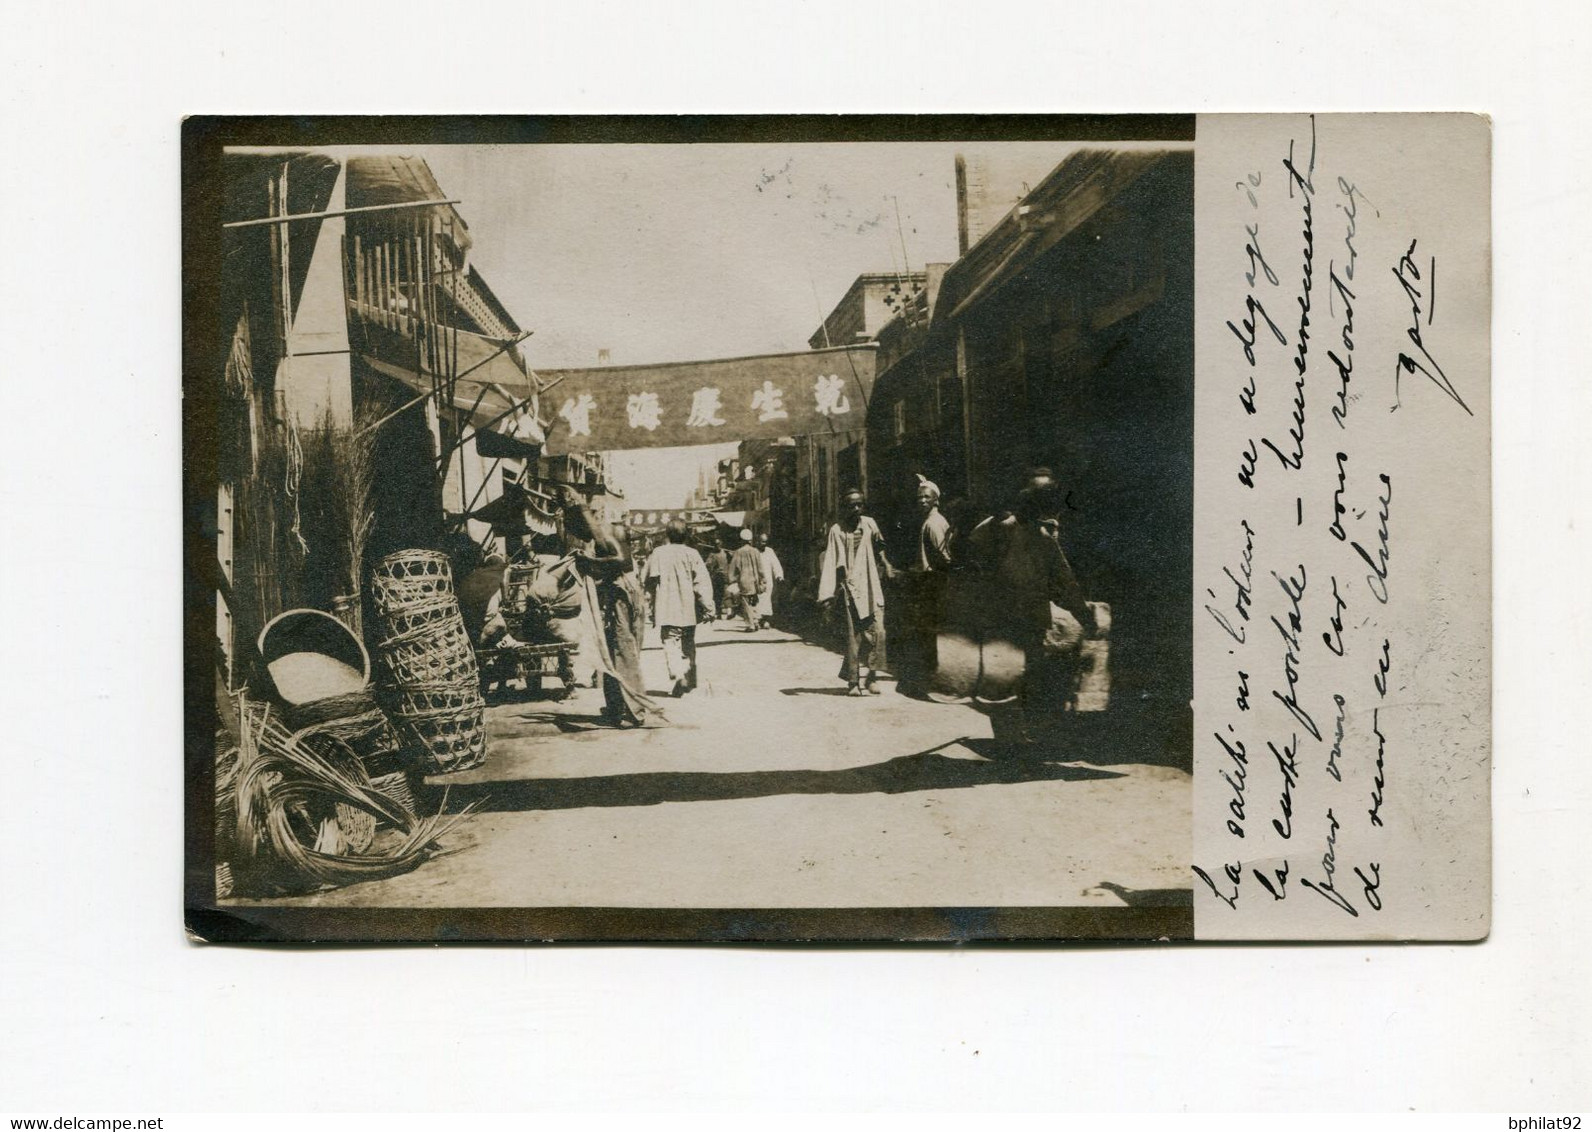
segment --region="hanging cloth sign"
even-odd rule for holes
[[[541,412],[549,423],[545,452],[549,455],[692,445],[851,431],[865,426],[865,399],[874,377],[875,349],[872,345],[707,361],[536,372],[542,383]]]

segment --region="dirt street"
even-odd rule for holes
[[[1057,747],[1018,755],[992,742],[990,718],[972,707],[910,700],[885,681],[880,697],[844,697],[835,654],[784,632],[707,627],[700,631],[701,688],[679,700],[661,696],[671,727],[617,732],[597,725],[601,693],[586,688],[564,703],[536,700],[495,704],[489,711],[490,748],[483,768],[428,780],[448,789],[450,807],[481,797],[486,806],[448,837],[447,852],[404,876],[284,902],[328,906],[885,907],[1188,904],[1191,778],[1173,759],[1090,738],[1090,717]],[[654,630],[642,661],[650,690],[669,687]]]

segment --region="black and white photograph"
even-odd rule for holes
[[[1509,5],[859,5],[306,5],[22,6],[7,20],[5,349],[4,772],[0,814],[0,1126],[60,1129],[456,1128],[532,1113],[563,1124],[654,1122],[943,1126],[973,1113],[1111,1127],[1564,1129],[1586,1119],[1587,1025],[1588,613],[1589,384],[1582,379],[1588,8],[1544,0]]]
[[[205,557],[189,616],[191,849],[189,929],[204,938],[1161,939],[1191,936],[1194,122],[1188,118],[845,122],[584,120],[540,141],[473,141],[470,121],[432,120],[414,141],[299,136],[289,120],[192,119],[187,125],[188,472],[210,512],[192,536]]]

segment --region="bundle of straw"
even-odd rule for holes
[[[426,818],[327,759],[303,741],[304,733],[288,732],[268,706],[239,697],[240,738],[235,785],[238,864],[245,865],[251,885],[292,890],[320,886],[336,886],[394,876],[413,869],[436,851],[436,843],[477,807],[473,804],[452,815],[445,814],[446,796],[439,814]],[[360,810],[395,827],[396,836],[374,844],[364,853],[342,852],[327,843],[311,815],[339,804]]]
[[[332,451],[331,501],[336,515],[348,569],[349,593],[357,594],[363,577],[363,560],[375,517],[371,502],[374,485],[376,443],[377,434],[369,425],[379,416],[373,403],[363,400],[356,410],[353,427],[338,428],[328,413],[324,425]]]

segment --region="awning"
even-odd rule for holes
[[[718,523],[735,528],[745,528],[746,511],[721,511],[713,513],[713,517]]]
[[[455,380],[450,407],[466,414],[470,427],[478,429],[477,442],[480,453],[490,458],[532,458],[539,455],[547,437],[535,414],[537,389],[519,363],[512,346],[462,331],[457,333],[458,350],[457,372],[468,375]],[[443,383],[419,357],[414,337],[376,323],[355,313],[359,326],[355,337],[360,358],[372,369],[424,395]]]
[[[497,535],[522,535],[527,533],[550,534],[556,532],[556,518],[543,500],[519,485],[506,482],[502,495],[491,502],[469,513],[469,518],[489,524]]]

